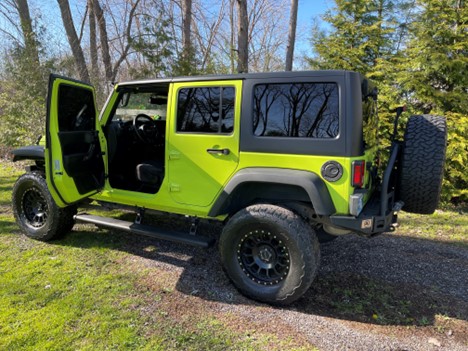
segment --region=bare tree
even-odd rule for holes
[[[230,60],[231,73],[234,73],[235,65],[233,52],[234,54],[235,50],[235,9],[234,11],[235,0],[230,0],[229,17],[230,30],[229,41],[229,47],[228,56]]]
[[[104,65],[106,81],[111,82],[113,74],[109,45],[109,40],[107,32],[107,26],[105,17],[101,6],[98,0],[91,0],[94,6],[93,7],[96,17],[99,29],[100,45],[101,46],[102,60]]]
[[[225,15],[226,0],[222,0],[218,11],[215,16],[210,16],[210,12],[208,8],[203,8],[200,3],[195,3],[195,7],[193,13],[194,20],[193,21],[193,32],[198,45],[198,50],[202,53],[201,67],[202,71],[207,69],[210,64],[213,63],[213,59],[216,55],[216,50],[219,50],[219,46],[216,48],[216,42],[219,35],[220,27],[222,26]]]
[[[247,10],[247,0],[237,0],[238,14],[238,65],[237,69],[238,73],[244,73],[248,72],[248,32],[249,24]]]
[[[20,19],[20,23],[24,39],[25,48],[28,55],[36,64],[39,64],[39,55],[36,36],[33,28],[28,4],[27,0],[15,0],[15,1]]]
[[[78,72],[80,79],[85,82],[90,82],[89,73],[86,64],[83,52],[75,29],[73,20],[70,9],[68,0],[57,0],[60,8],[62,19],[67,36],[69,44],[71,48],[74,59]]]
[[[88,5],[89,11],[88,15],[89,23],[89,39],[90,51],[91,73],[91,80],[98,78],[98,54],[97,41],[96,24],[96,20],[94,8],[93,0],[88,0]]]
[[[290,19],[289,23],[289,27],[288,42],[286,50],[286,56],[285,71],[291,71],[292,67],[294,52],[295,41],[296,35],[297,20],[298,6],[298,0],[291,0]]]
[[[182,0],[182,34],[183,52],[183,56],[184,60],[188,62],[192,53],[191,35],[192,13],[192,0]]]
[[[123,3],[124,8],[120,11],[114,10],[107,13],[111,22],[114,26],[114,37],[110,38],[109,31],[113,27],[107,24],[104,12],[98,0],[93,0],[95,5],[94,7],[99,28],[100,39],[102,58],[104,64],[106,81],[110,83],[115,81],[120,67],[129,55],[132,44],[133,35],[132,30],[133,22],[137,15],[136,12],[141,0],[128,0]],[[106,8],[114,8],[108,1]],[[112,58],[114,58],[114,62],[112,65]],[[114,46],[109,44],[114,42]]]

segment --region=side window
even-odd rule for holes
[[[294,83],[292,84],[260,84],[255,86],[254,93],[254,102],[253,131],[255,136],[286,137],[315,138],[334,138],[338,136],[339,128],[339,97],[337,83]]]
[[[232,133],[234,126],[234,115],[235,93],[234,87],[203,87],[199,88],[184,88],[180,89],[178,94],[177,115],[177,132],[206,133],[215,133],[228,134]]]
[[[59,103],[58,108],[58,122],[60,131],[89,131],[95,129],[96,109],[95,110],[94,97],[92,91],[87,89],[74,86],[70,86],[65,84],[60,84],[58,91],[58,99]]]

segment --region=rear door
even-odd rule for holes
[[[175,107],[170,111],[168,144],[169,190],[173,199],[178,203],[203,207],[210,205],[237,168],[239,156],[239,125],[242,85],[242,81],[224,81],[220,82],[202,82],[174,83],[172,92],[171,106]]]
[[[46,126],[46,171],[48,187],[52,195],[59,206],[64,206],[78,201],[94,194],[104,186],[104,164],[100,141],[100,127],[98,121],[93,87],[85,83],[54,75],[50,75],[49,85]]]

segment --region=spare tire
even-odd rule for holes
[[[404,202],[403,211],[422,214],[430,214],[434,212],[437,207],[439,202],[442,183],[445,160],[447,133],[446,121],[444,117],[431,115],[416,115],[410,117],[407,123],[401,155],[399,163],[398,192],[399,199]]]

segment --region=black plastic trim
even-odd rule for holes
[[[240,151],[268,153],[294,154],[353,157],[362,155],[362,102],[361,83],[363,78],[359,73],[347,71],[309,71],[295,76],[283,75],[250,76],[243,83],[241,118]],[[259,84],[273,84],[275,83],[334,83],[338,85],[339,97],[339,134],[334,138],[299,138],[255,136],[252,129],[254,87]]]
[[[13,162],[19,161],[22,160],[39,160],[43,161],[45,159],[44,150],[44,146],[40,145],[33,145],[29,146],[21,147],[11,151],[13,155]]]
[[[306,196],[313,206],[315,211],[318,215],[329,215],[334,214],[336,210],[326,185],[322,179],[314,173],[306,171],[272,168],[248,168],[240,171],[233,176],[213,205],[208,215],[214,217],[226,213],[233,204],[235,191],[240,189],[241,186],[247,184],[270,184],[280,186],[289,186],[301,189],[305,192]],[[306,200],[299,194],[295,194],[296,200],[302,201]],[[287,200],[294,200],[288,196]],[[280,196],[277,200],[283,200]],[[243,195],[239,198],[245,198]],[[271,194],[267,195],[271,198]]]
[[[332,75],[341,75],[351,71],[335,70],[313,70],[309,71],[293,71],[275,72],[255,73],[237,74],[215,75],[207,75],[163,78],[137,80],[118,83],[117,90],[121,87],[131,87],[146,86],[152,84],[167,83],[165,84],[184,82],[217,81],[241,80],[260,79],[269,79],[286,78],[290,83],[292,79],[296,79],[302,77],[322,77],[322,79],[326,78]]]
[[[394,196],[395,192],[394,189],[389,189],[390,185],[390,181],[392,172],[394,171],[399,151],[399,144],[395,142],[392,146],[391,153],[387,166],[385,170],[381,187],[380,210],[380,215],[385,215],[388,209],[389,205],[393,207]]]

